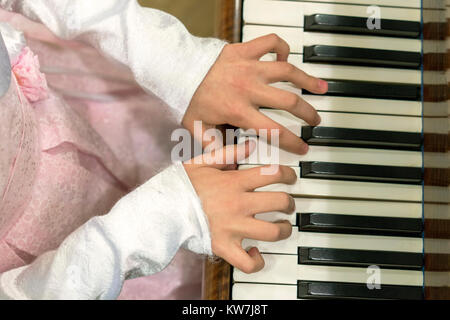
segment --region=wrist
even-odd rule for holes
[[[179,174],[179,178],[187,193],[186,197],[189,203],[189,207],[186,211],[186,215],[188,223],[193,226],[199,233],[199,241],[189,241],[185,244],[185,248],[194,252],[203,254],[212,255],[211,240],[209,222],[202,206],[201,201],[182,163],[174,163],[174,168]]]

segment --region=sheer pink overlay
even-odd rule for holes
[[[49,89],[48,97],[29,102],[29,94],[42,94],[40,90],[23,90],[16,77],[7,95],[0,100],[0,226],[0,273],[30,263],[40,254],[56,248],[68,235],[93,216],[106,214],[117,200],[170,164],[171,134],[176,125],[164,103],[152,94],[144,92],[135,82],[127,68],[105,59],[90,47],[74,42],[67,42],[56,39],[44,26],[33,23],[18,15],[0,11],[0,21],[10,22],[16,29],[24,30],[29,48],[39,57],[41,71],[45,74]],[[126,281],[120,299],[199,299],[200,295],[201,258],[181,250],[170,266],[158,275]]]

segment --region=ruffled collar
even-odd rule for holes
[[[15,64],[20,56],[23,49],[26,45],[26,41],[23,32],[19,31],[14,28],[8,23],[0,22],[0,31],[2,35],[4,42],[10,58],[11,65]]]

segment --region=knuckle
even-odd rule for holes
[[[274,179],[277,181],[277,182],[282,180],[283,178],[283,172],[281,168],[281,166],[277,166],[274,171],[273,174]]]
[[[291,95],[287,95],[285,99],[286,106],[290,109],[294,109],[295,108],[299,105],[300,99],[300,98],[298,95],[294,94],[289,94]]]
[[[243,272],[247,274],[253,273],[257,271],[257,268],[256,263],[255,263],[252,261],[247,263],[242,264],[240,268],[242,272]]]
[[[225,45],[222,51],[225,54],[230,53],[235,51],[237,47],[236,44],[229,44]]]
[[[282,231],[280,226],[276,224],[271,224],[271,226],[268,231],[267,229],[268,236],[270,240],[279,240],[281,237]]]
[[[276,43],[281,41],[281,39],[276,33],[272,33],[268,35],[267,36],[268,40],[272,42]]]
[[[218,256],[220,257],[224,256],[222,255],[227,252],[227,249],[223,242],[217,239],[213,239],[211,243],[211,248],[213,253]]]
[[[294,73],[296,68],[295,67],[295,66],[287,62],[283,62],[281,65],[282,74],[283,72],[286,75],[290,75]]]
[[[318,84],[319,79],[316,78],[304,72],[303,71],[304,79],[306,80],[304,80],[307,85],[313,88],[317,86]]]
[[[290,46],[287,41],[286,42],[283,38],[279,37],[278,36],[279,42],[281,47],[289,53],[291,50],[290,51]]]
[[[239,201],[238,205],[237,203],[236,206],[238,208],[236,208],[240,215],[245,215],[243,216],[251,215],[252,211],[252,207],[248,205],[248,203],[244,201]]]
[[[246,67],[239,67],[239,70],[235,73],[240,74],[240,75],[237,75],[232,78],[231,82],[231,86],[235,88],[239,93],[243,93],[248,92],[252,85],[252,84],[247,77],[245,77],[239,76],[245,74],[249,74],[249,72]]]
[[[243,53],[247,50],[247,44],[245,43],[237,43],[233,44],[226,44],[222,52],[221,56],[223,56],[230,59],[233,59],[241,57]]]
[[[230,103],[227,108],[228,109],[227,112],[229,118],[235,121],[239,121],[243,119],[244,118],[244,114],[243,109],[244,111],[244,106],[240,104],[236,103]]]
[[[288,53],[291,52],[291,48],[289,44],[284,40],[282,40],[284,44],[286,47],[286,49]]]
[[[256,75],[257,67],[256,69],[257,64],[251,61],[241,59],[227,65],[229,70],[228,75],[234,85],[246,84],[254,82],[251,80],[254,75]]]

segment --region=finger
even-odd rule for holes
[[[273,83],[283,81],[288,81],[292,83],[299,88],[303,88],[313,93],[320,94],[325,94],[328,90],[328,83],[325,81],[315,77],[311,76],[293,65],[289,63],[285,62],[271,62],[263,61],[258,63],[262,73],[265,74],[268,83]]]
[[[260,106],[275,108],[287,111],[297,117],[306,121],[310,126],[316,126],[320,124],[321,120],[320,116],[313,106],[312,106],[298,95],[294,93],[267,85],[260,85],[252,91],[252,102],[257,105]]]
[[[292,168],[284,166],[274,165],[269,166],[265,166],[257,167],[239,171],[235,173],[240,185],[247,191],[252,191],[258,188],[273,184],[279,183],[288,184],[294,184],[297,180],[297,176]]]
[[[244,239],[249,239],[263,241],[273,242],[283,240],[289,238],[292,232],[292,226],[289,221],[280,221],[274,223],[251,218],[250,217],[240,233]]]
[[[249,130],[251,129],[256,130],[256,134],[267,141],[272,142],[272,137],[278,137],[279,147],[293,153],[303,155],[307,153],[308,149],[308,145],[299,137],[287,129],[266,116],[257,110],[250,107],[238,122],[232,125]]]
[[[252,273],[257,272],[264,268],[264,261],[258,249],[254,247],[247,252],[243,249],[239,243],[235,243],[228,247],[223,253],[219,255],[232,265],[240,270],[245,273]]]
[[[270,34],[247,42],[243,44],[246,56],[251,59],[255,59],[259,60],[263,56],[268,53],[273,52],[277,53],[277,61],[287,61],[290,52],[290,48],[286,41],[281,38],[275,34]]]
[[[233,168],[236,163],[245,159],[255,150],[256,146],[255,141],[249,140],[237,145],[229,145],[217,150],[213,150],[213,151],[209,153],[203,154],[184,163],[187,165],[202,167],[210,167],[222,170],[228,170],[231,168]]]
[[[282,212],[288,214],[292,214],[295,210],[295,202],[294,198],[287,193],[281,192],[248,192],[243,199],[245,206],[247,209],[245,213],[248,215],[253,216],[257,214],[269,212]]]

